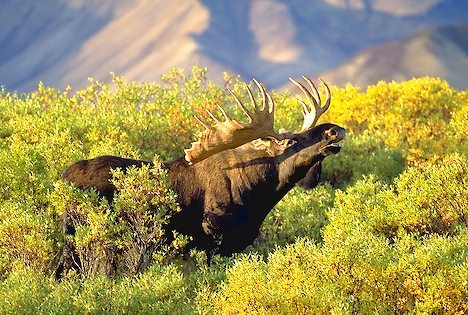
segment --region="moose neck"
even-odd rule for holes
[[[283,192],[283,195],[293,188],[295,184],[303,178],[304,178],[310,168],[317,163],[323,160],[326,157],[318,151],[317,146],[310,146],[305,148],[296,146],[292,146],[286,150],[283,154],[277,157],[278,165],[279,184],[277,188],[277,192]]]

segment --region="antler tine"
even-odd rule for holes
[[[274,117],[274,103],[273,99],[269,93],[265,90],[264,86],[260,83],[254,78],[253,79],[254,83],[256,84],[261,93],[262,99],[262,108],[255,113],[258,117],[258,119],[265,122],[268,121],[271,125],[271,131],[269,135],[277,139],[282,138],[277,133],[273,131]],[[267,102],[268,104],[268,110],[267,107]]]
[[[313,93],[314,99],[316,100],[316,104],[321,105],[321,100],[320,95],[314,83],[307,77],[303,75],[302,77],[309,85],[310,86]]]
[[[326,100],[324,106],[322,107],[324,112],[328,109],[331,103],[331,95],[330,90],[328,86],[323,80],[319,78],[319,80],[323,85],[325,87],[326,95]]]
[[[219,120],[207,109],[205,109],[205,110],[212,119],[217,123],[219,123]]]
[[[308,89],[304,87],[301,83],[291,78],[289,78],[291,82],[297,86],[304,94],[312,103],[315,108],[316,108],[319,106],[317,102],[317,101],[308,90]]]
[[[328,86],[323,80],[319,79],[322,84],[324,85],[326,93],[326,99],[325,104],[321,107],[321,100],[320,95],[317,89],[314,84],[310,79],[305,76],[301,76],[308,84],[313,94],[306,88],[300,83],[291,78],[290,77],[291,82],[297,86],[306,96],[312,103],[309,110],[307,105],[304,101],[300,100],[303,107],[304,122],[301,131],[306,130],[314,126],[322,114],[329,108],[331,101],[330,91]]]
[[[217,106],[218,108],[222,113],[225,118],[226,122],[227,121],[233,120],[232,119],[221,106],[217,105],[219,106]]]
[[[300,104],[301,103],[303,107],[303,111],[304,121],[301,130],[302,131],[306,130],[312,126],[316,123],[317,111],[319,107],[317,101],[312,95],[302,84],[291,78],[289,78],[291,82],[297,86],[311,102],[312,104],[308,106],[307,105],[303,100],[300,100]]]
[[[245,115],[249,118],[249,119],[250,124],[253,120],[251,113],[247,110],[247,109],[242,103],[235,93],[232,90],[228,89],[229,93],[233,96],[236,101],[237,104],[241,109]]]
[[[266,102],[267,94],[264,87],[254,78],[253,79],[253,80],[257,86],[260,91],[261,91],[262,97],[262,110],[265,110],[266,106]]]
[[[268,99],[269,105],[270,103],[269,108],[269,113],[272,113],[270,114],[274,115],[274,109],[275,107],[274,102],[270,94],[268,93],[266,93]]]
[[[315,107],[312,107],[309,111],[306,104],[304,101],[300,100],[301,105],[302,103],[303,109],[302,113],[304,119],[303,124],[301,128],[301,131],[307,130],[309,127],[314,125],[316,121],[315,119],[317,115],[317,111]]]
[[[243,84],[245,88],[246,89],[252,104],[255,109],[259,108],[258,107],[252,92],[248,85],[247,84],[243,82]]]
[[[194,115],[195,119],[207,130],[209,130],[213,128],[214,127],[210,124],[206,122],[201,119],[196,115]]]

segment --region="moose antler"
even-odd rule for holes
[[[297,86],[305,95],[311,104],[307,105],[304,101],[300,100],[303,107],[304,122],[301,131],[304,131],[314,126],[322,114],[329,108],[331,100],[330,91],[328,86],[325,82],[320,79],[319,80],[325,88],[326,94],[326,99],[325,104],[321,107],[321,99],[317,89],[311,80],[305,76],[301,77],[308,83],[313,94],[313,96],[309,90],[300,83],[293,79],[289,78],[291,82]]]
[[[257,80],[253,79],[261,93],[262,99],[262,103],[260,107],[257,104],[250,88],[244,83],[246,89],[253,106],[253,112],[249,111],[235,94],[230,89],[229,91],[243,112],[249,118],[249,123],[245,124],[237,121],[233,119],[226,113],[224,109],[218,106],[225,119],[223,122],[219,121],[211,112],[206,110],[210,117],[215,121],[214,125],[204,121],[195,115],[196,120],[206,129],[202,133],[200,139],[196,142],[192,143],[192,147],[185,150],[185,159],[191,163],[195,163],[205,159],[210,156],[222,151],[232,149],[259,138],[268,137],[273,137],[277,139],[283,138],[273,130],[274,119],[274,103],[269,93],[266,92],[264,88]]]

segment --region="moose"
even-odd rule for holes
[[[244,85],[252,106],[249,110],[235,93],[229,90],[236,103],[248,119],[248,123],[243,123],[230,117],[222,107],[217,106],[224,117],[223,121],[216,118],[211,112],[207,111],[214,123],[208,122],[195,115],[195,119],[205,128],[198,140],[185,150],[185,155],[171,162],[163,163],[172,189],[176,194],[181,211],[172,216],[164,231],[174,231],[191,237],[191,241],[186,245],[186,249],[196,248],[206,252],[208,261],[215,254],[226,256],[241,252],[257,238],[261,224],[272,209],[308,172],[312,179],[312,186],[317,185],[321,170],[321,163],[327,156],[337,154],[341,148],[339,143],[345,136],[345,129],[335,124],[327,123],[316,125],[318,118],[329,108],[331,100],[330,91],[326,83],[320,80],[325,89],[326,99],[323,106],[319,92],[311,80],[304,75],[303,78],[310,88],[293,79],[289,78],[304,94],[307,101],[301,100],[304,119],[300,132],[277,131],[273,130],[275,105],[271,96],[257,80],[253,79],[260,92],[261,101],[259,105],[248,85]],[[62,175],[62,180],[69,182],[82,189],[94,189],[102,196],[111,201],[117,190],[111,182],[111,169],[119,168],[124,171],[131,166],[139,167],[150,162],[113,156],[101,156],[92,159],[79,161],[69,167]],[[56,269],[56,277],[60,277],[66,269],[79,269],[76,255],[66,238],[61,258]],[[75,229],[64,214],[64,234],[73,234]]]

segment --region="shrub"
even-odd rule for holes
[[[349,85],[342,89],[332,89],[333,105],[321,120],[332,121],[346,128],[351,134],[360,135],[367,133],[371,134],[375,142],[382,142],[387,149],[391,150],[396,149],[402,151],[408,164],[415,165],[451,153],[458,151],[458,145],[464,144],[459,135],[457,138],[455,134],[461,135],[461,128],[455,128],[457,123],[451,124],[450,120],[457,120],[457,112],[466,110],[467,94],[451,88],[446,82],[436,78],[419,78],[400,83],[394,82],[389,83],[381,82],[373,86],[369,86],[364,94],[357,88]]]
[[[80,272],[85,276],[104,274],[115,276],[117,269],[119,248],[122,229],[119,223],[119,219],[115,213],[111,209],[106,200],[99,197],[95,191],[83,191],[67,183],[61,182],[56,183],[56,189],[52,197],[52,205],[56,210],[58,215],[63,216],[66,224],[74,227],[76,231],[74,235],[66,235],[66,242],[71,242],[76,250],[78,256],[80,260]]]
[[[122,228],[120,232],[122,241],[120,245],[123,255],[122,267],[129,275],[134,275],[143,270],[153,262],[156,251],[160,251],[159,256],[163,255],[167,261],[177,252],[181,252],[186,242],[183,235],[166,235],[173,232],[165,230],[165,226],[171,217],[181,209],[177,206],[175,194],[170,188],[166,173],[159,161],[155,160],[153,167],[145,166],[138,168],[130,168],[125,175],[121,169],[113,171],[113,182],[118,191],[119,191],[114,200],[113,208]]]
[[[1,209],[0,214],[0,278],[6,277],[16,262],[21,262],[25,265],[33,269],[44,272],[50,268],[50,264],[55,254],[56,248],[54,241],[56,230],[55,222],[50,217],[38,215],[34,211],[35,206],[27,203],[22,204],[10,202],[5,202],[0,204]]]
[[[405,158],[406,154],[403,148],[388,148],[383,141],[384,136],[377,132],[365,132],[360,135],[355,135],[351,134],[342,141],[342,148],[339,154],[330,159],[325,159],[323,163],[323,177],[324,181],[328,181],[336,187],[344,187],[361,179],[365,176],[373,175],[380,180],[389,183],[402,172],[405,167]]]
[[[255,255],[241,258],[227,271],[227,281],[218,294],[215,306],[218,313],[281,314],[379,313],[437,313],[462,314],[468,310],[465,302],[468,292],[465,278],[468,259],[468,228],[464,211],[468,194],[466,183],[467,158],[457,154],[448,157],[440,163],[426,166],[422,170],[412,168],[405,172],[389,186],[372,177],[359,181],[344,192],[337,191],[334,206],[327,211],[329,223],[324,229],[323,246],[318,246],[308,240],[300,240],[291,246],[278,249],[269,255],[266,261]],[[444,188],[441,183],[453,183]]]
[[[35,310],[39,310],[39,309],[53,289],[50,281],[43,276],[43,274],[25,266],[20,263],[15,263],[11,271],[5,279],[1,281],[0,290],[0,304],[2,307],[2,314],[26,314],[35,313]]]
[[[56,184],[56,190],[53,199],[53,206],[61,216],[66,213],[66,224],[73,226],[76,230],[76,234],[67,236],[69,242],[73,243],[79,257],[81,273],[86,276],[97,275],[106,275],[114,277],[119,274],[135,275],[145,269],[153,262],[155,255],[164,256],[167,261],[174,254],[181,251],[185,243],[183,235],[166,235],[171,232],[165,230],[165,225],[171,216],[180,211],[176,203],[174,193],[170,190],[168,180],[160,162],[155,159],[153,166],[146,165],[140,168],[129,168],[125,174],[120,168],[113,171],[113,183],[119,191],[114,198],[113,202],[109,205],[106,199],[102,198],[92,191],[84,192],[67,183],[60,182]]]
[[[333,206],[334,196],[334,191],[331,186],[327,185],[321,185],[309,191],[296,187],[285,196],[271,212],[267,217],[262,225],[261,234],[256,243],[256,250],[264,249],[267,253],[275,247],[293,243],[297,238],[306,237],[318,243],[322,240],[321,230],[327,223],[326,212],[328,208]]]
[[[467,244],[466,213],[467,92],[454,90],[443,81],[435,78],[421,78],[399,83],[380,83],[363,91],[349,85],[343,89],[332,86],[333,104],[321,120],[333,122],[347,128],[347,135],[341,153],[323,162],[324,177],[329,183],[308,191],[293,189],[264,221],[260,237],[247,255],[240,254],[228,259],[215,257],[210,268],[204,262],[204,253],[193,250],[187,262],[176,257],[185,240],[176,234],[171,248],[162,246],[160,237],[166,216],[177,211],[174,198],[157,160],[154,167],[129,170],[127,174],[115,171],[115,183],[121,191],[111,206],[91,191],[83,192],[59,181],[60,173],[74,161],[105,154],[153,160],[156,154],[166,161],[181,155],[201,129],[194,122],[193,113],[207,118],[201,109],[223,105],[231,115],[245,121],[245,117],[224,88],[230,87],[248,104],[249,98],[238,78],[227,75],[224,87],[206,81],[206,70],[196,67],[189,74],[176,69],[163,77],[161,84],[127,82],[114,74],[111,85],[92,80],[86,89],[58,91],[40,84],[35,92],[22,94],[0,90],[0,307],[3,313],[196,313],[282,313],[286,314],[401,313],[466,314]],[[74,239],[84,263],[86,278],[71,274],[59,283],[48,277],[55,265],[63,240],[60,216],[70,209],[78,228]],[[277,104],[275,113],[277,125],[291,130],[299,128],[302,120],[300,102],[284,93],[271,93]],[[112,279],[99,274],[115,272],[116,277]]]

